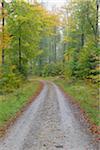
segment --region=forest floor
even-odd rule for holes
[[[19,118],[15,123],[8,131],[6,137],[0,140],[0,150],[58,150],[56,149],[63,150],[99,150],[98,144],[95,141],[95,137],[90,133],[84,120],[81,116],[79,110],[73,105],[69,102],[69,98],[64,96],[64,94],[54,83],[50,82],[45,82],[44,88],[37,98]]]

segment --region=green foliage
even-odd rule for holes
[[[8,93],[12,92],[16,89],[20,87],[23,81],[23,77],[18,73],[15,72],[16,66],[3,66],[2,68],[1,66],[0,73],[0,94]]]
[[[7,23],[9,32],[12,37],[12,39],[10,43],[10,46],[8,50],[8,57],[12,58],[10,60],[12,64],[17,66],[17,70],[18,68],[21,74],[25,75],[27,74],[28,61],[29,63],[37,54],[39,50],[38,45],[39,45],[40,37],[40,30],[41,22],[39,23],[40,20],[36,20],[36,13],[34,9],[35,9],[33,6],[33,8],[28,4],[22,1],[16,1],[11,4],[10,8],[8,8],[9,18],[8,16]],[[40,19],[39,17],[38,19]],[[37,49],[37,53],[36,51]]]
[[[49,63],[51,64],[46,64],[43,69],[42,72],[42,76],[59,76],[63,74],[63,64],[61,63]]]
[[[98,58],[100,47],[99,49],[98,40],[98,7],[96,1],[96,0],[92,1],[94,0],[87,1],[79,0],[80,1],[73,0],[73,2],[69,2],[67,13],[67,24],[65,27],[64,32],[64,42],[66,43],[65,60],[65,78],[76,78],[83,79],[87,78],[94,82],[98,82],[99,80],[98,76],[99,72],[98,65],[99,63]]]
[[[79,77],[84,78],[86,78],[92,75],[94,75],[94,76],[98,74],[96,67],[97,66],[99,62],[97,61],[99,49],[96,49],[98,48],[94,45],[92,44],[94,43],[89,43],[85,46],[83,46],[85,47],[81,50],[78,62],[78,66],[79,72],[78,71]]]
[[[52,13],[48,11],[41,5],[37,3],[34,3],[34,5],[30,5],[29,3],[25,3],[27,2],[20,0],[22,1],[14,1],[9,5],[10,4],[6,4],[6,8],[8,12],[8,15],[6,19],[8,30],[9,33],[11,38],[10,44],[7,49],[6,52],[7,57],[6,58],[6,63],[10,62],[11,65],[15,65],[17,66],[16,68],[22,75],[27,76],[31,67],[32,69],[33,67],[31,62],[34,62],[36,59],[37,57],[37,63],[39,58],[42,52],[44,52],[42,56],[42,57],[46,57],[45,53],[49,53],[45,51],[48,49],[46,45],[45,39],[49,37],[49,36],[53,36],[54,32],[54,27],[58,26],[59,22],[59,17],[55,14]]]

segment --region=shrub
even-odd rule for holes
[[[21,84],[23,81],[23,77],[17,72],[15,72],[15,68],[17,67],[13,66],[12,67],[10,66],[4,66],[0,68],[0,93],[2,94],[12,92],[17,88],[19,88]]]
[[[63,73],[63,64],[61,63],[49,63],[51,64],[46,64],[43,68],[42,72],[42,76],[45,76],[43,77],[48,76],[53,76],[62,75]]]

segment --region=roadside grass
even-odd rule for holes
[[[40,86],[40,82],[38,81],[29,81],[25,83],[22,87],[18,89],[14,92],[10,94],[6,95],[0,96],[0,126],[6,125],[5,124],[10,118],[14,117],[17,112],[21,110],[20,109],[24,106],[25,106],[25,105],[31,96],[33,96],[39,87]]]
[[[98,126],[99,124],[100,126],[99,113],[99,94],[98,87],[95,85],[91,84],[87,82],[81,81],[74,82],[70,82],[60,79],[59,80],[55,80],[56,85],[57,84],[64,89],[65,92],[69,94],[69,95],[73,97],[74,100],[80,104],[80,106],[87,114],[92,123]]]

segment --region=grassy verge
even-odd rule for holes
[[[80,106],[87,114],[92,123],[96,125],[99,125],[100,121],[99,123],[99,117],[98,119],[99,113],[99,103],[98,92],[97,87],[89,83],[88,83],[81,81],[73,82],[69,82],[62,80],[56,80],[55,82],[63,88],[65,92],[66,92],[71,96],[72,96],[74,100],[80,104]]]
[[[21,88],[16,90],[17,91],[8,95],[0,96],[0,125],[1,127],[5,125],[8,120],[16,115],[16,113],[22,109],[25,105],[31,96],[35,94],[40,85],[40,82],[36,81],[31,82],[33,81],[29,82],[28,82],[24,84]]]

